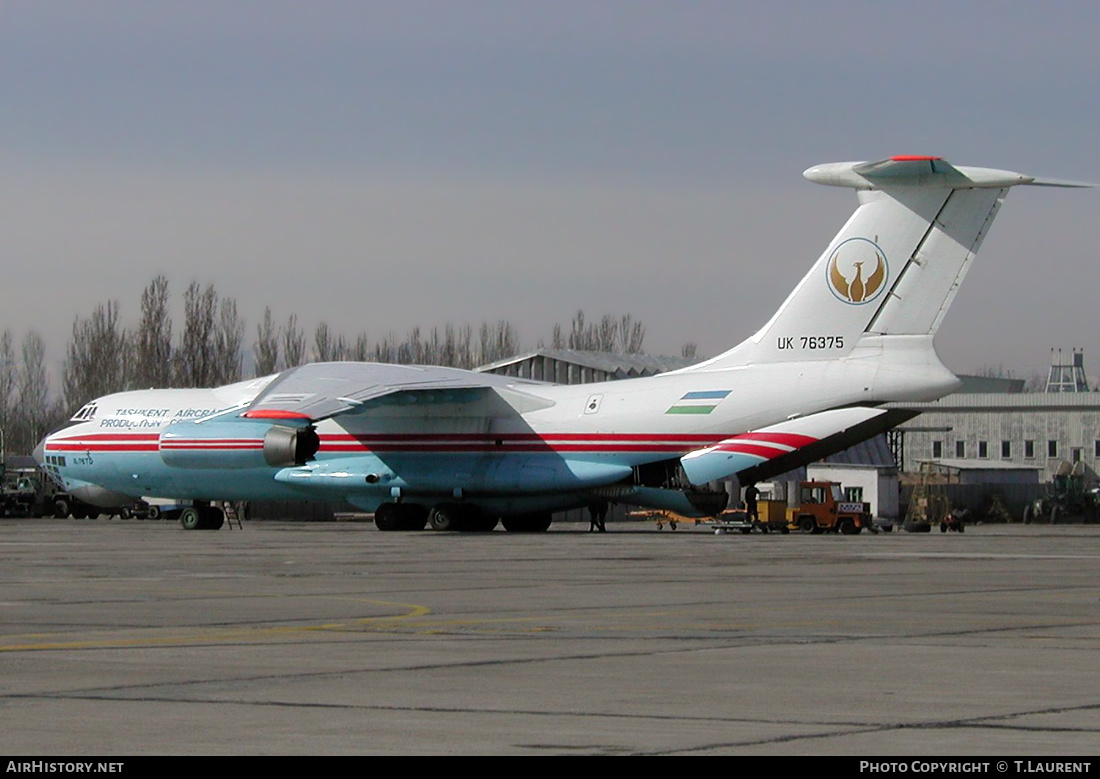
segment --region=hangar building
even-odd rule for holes
[[[892,405],[920,411],[920,416],[899,427],[894,436],[899,461],[905,471],[915,470],[920,461],[930,461],[949,466],[966,460],[969,466],[985,463],[1000,469],[1013,464],[1038,469],[1040,481],[1049,481],[1063,462],[1082,463],[1094,480],[1100,468],[1100,393],[1090,390],[1084,373],[1083,354],[1076,350],[1068,362],[1059,352],[1054,356],[1045,392],[1022,392],[1022,380],[1018,388],[1009,380],[1000,380],[1000,385],[965,383],[962,390],[937,401]]]

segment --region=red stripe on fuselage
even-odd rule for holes
[[[443,434],[419,433],[364,434],[335,433],[322,436],[320,451],[327,453],[385,452],[444,453],[467,452],[495,452],[508,453],[550,451],[564,452],[629,453],[647,452],[667,454],[683,454],[702,447],[711,446],[724,438],[722,434],[616,433],[552,433],[540,435],[536,433],[461,433]],[[191,439],[171,438],[161,441],[158,433],[93,433],[48,441],[46,452],[153,452],[161,450],[179,450],[234,451],[263,449],[263,439]]]
[[[144,452],[148,451],[153,452],[158,451],[158,446],[156,442],[150,443],[130,443],[124,442],[114,443],[92,442],[50,442],[45,447],[46,452]]]
[[[330,434],[322,437],[321,452],[505,452],[509,453],[545,451],[568,452],[645,452],[681,454],[703,446],[711,445],[723,437],[719,434],[712,434],[574,433],[545,434],[527,433],[467,433],[445,434],[410,433],[406,434]]]
[[[336,433],[322,435],[322,441],[376,441],[380,442],[395,441],[434,441],[438,440],[459,441],[491,441],[495,440],[516,441],[598,441],[617,440],[640,441],[679,441],[704,444],[714,442],[725,437],[721,434],[659,434],[637,433],[549,433],[541,434],[532,432],[528,433],[416,433],[362,434]]]

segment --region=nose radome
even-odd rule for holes
[[[45,444],[48,437],[45,437],[37,444],[32,453],[33,458],[40,466],[44,464],[44,454]]]

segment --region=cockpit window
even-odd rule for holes
[[[76,414],[74,414],[70,421],[77,422],[81,422],[90,420],[94,418],[97,410],[96,402],[94,401],[83,406]]]

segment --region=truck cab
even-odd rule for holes
[[[788,509],[788,523],[790,528],[806,533],[837,532],[845,534],[858,534],[866,527],[871,527],[872,520],[869,503],[846,501],[840,483],[825,481],[802,481],[799,486],[799,502],[796,507]]]

